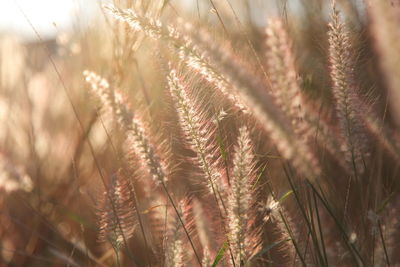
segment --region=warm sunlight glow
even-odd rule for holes
[[[93,8],[95,1],[71,0],[38,0],[34,1],[30,0],[4,0],[0,2],[0,32],[12,32],[29,39],[35,36],[26,19],[21,11],[23,11],[40,34],[45,37],[52,36],[61,30],[71,27],[77,23],[77,14],[81,18],[87,18],[87,16]],[[82,23],[81,19],[78,23]]]

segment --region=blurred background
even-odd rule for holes
[[[100,6],[105,3],[113,2],[108,0],[60,0],[56,1],[46,0],[28,1],[30,0],[3,0],[0,4],[0,31],[2,35],[7,34],[16,35],[22,39],[31,41],[37,38],[34,33],[26,18],[28,18],[33,25],[43,38],[53,38],[62,32],[67,31],[77,31],[98,19],[101,12]],[[242,19],[246,16],[259,26],[264,25],[267,17],[271,15],[278,15],[279,9],[295,10],[297,12],[302,12],[304,0],[271,0],[267,1],[261,0],[244,1],[240,0],[229,1],[229,3]],[[227,1],[223,0],[212,1],[196,0],[167,0],[162,3],[168,5],[180,11],[208,19],[213,19],[213,4],[221,8],[221,13],[228,12],[230,8]],[[362,9],[362,0],[355,0],[354,5],[357,9]]]

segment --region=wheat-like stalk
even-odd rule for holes
[[[99,237],[100,241],[109,241],[117,251],[121,246],[125,244],[128,239],[132,237],[136,224],[136,218],[134,200],[131,191],[131,185],[120,169],[116,174],[112,175],[109,187],[105,190],[100,210],[100,217],[99,221],[100,229]]]
[[[219,171],[215,161],[212,158],[208,145],[210,138],[210,130],[208,125],[202,122],[202,116],[200,111],[196,110],[186,91],[187,89],[181,79],[178,75],[176,70],[172,68],[169,73],[168,77],[168,81],[170,92],[174,100],[175,105],[179,118],[180,125],[187,140],[191,147],[196,153],[198,166],[200,167],[203,172],[209,191],[214,198],[217,205],[223,228],[225,233],[226,231],[224,223],[225,214],[227,210],[223,184],[221,172]],[[229,247],[231,258],[233,257],[232,251]]]
[[[269,78],[272,93],[275,97],[276,102],[281,108],[284,113],[288,115],[296,131],[301,133],[305,127],[305,120],[304,122],[305,111],[304,102],[301,90],[298,83],[298,76],[295,67],[294,57],[292,53],[291,43],[283,26],[282,20],[275,18],[268,20],[266,30],[266,46],[267,44],[266,54]]]
[[[236,263],[247,262],[254,251],[253,246],[259,243],[259,240],[251,238],[252,225],[251,224],[254,214],[251,209],[254,198],[253,186],[255,175],[254,176],[255,163],[249,132],[245,126],[244,126],[239,129],[239,133],[233,161],[233,166],[231,186],[231,192],[229,198],[228,218],[229,222],[229,234],[230,242]]]
[[[186,44],[186,46],[181,48],[180,58],[191,68],[202,76],[211,84],[219,91],[224,95],[240,110],[246,113],[249,112],[248,108],[240,98],[237,90],[227,77],[224,76],[215,69],[206,57],[202,56],[194,51],[196,51],[196,45],[189,48]]]
[[[167,181],[166,169],[163,165],[160,159],[156,154],[153,147],[150,144],[144,132],[144,127],[140,127],[140,121],[136,120],[136,121],[132,123],[132,131],[130,132],[129,139],[135,152],[140,158],[147,168],[148,172],[152,175],[153,179],[156,184],[165,184]]]
[[[136,154],[138,155],[143,164],[151,175],[155,183],[159,184],[167,182],[167,176],[165,173],[165,168],[161,162],[153,147],[150,143],[145,132],[145,128],[138,116],[133,116],[121,93],[116,92],[110,88],[108,81],[93,72],[85,71],[84,73],[86,80],[91,86],[92,90],[100,99],[103,106],[107,108],[108,112],[111,112],[114,118],[119,124],[127,135],[131,145]]]
[[[354,80],[354,59],[349,34],[345,24],[340,21],[339,13],[334,5],[332,15],[332,21],[329,25],[329,58],[331,69],[331,78],[333,82],[333,94],[336,101],[337,113],[342,129],[343,136],[346,143],[346,159],[354,165],[355,172],[362,172],[364,168],[363,160],[365,159],[367,151],[366,137],[361,113],[362,109],[361,101],[357,95],[356,86]]]
[[[126,130],[131,128],[131,123],[133,115],[126,103],[122,94],[115,90],[111,88],[109,82],[104,78],[92,71],[86,70],[83,72],[86,82],[90,83],[92,93],[98,97],[101,103],[101,107],[106,110],[103,111],[109,114],[119,123],[120,127]]]
[[[222,181],[221,174],[217,168],[215,163],[210,155],[208,146],[210,133],[209,130],[202,120],[202,117],[198,110],[196,110],[188,96],[185,86],[178,76],[178,75],[175,69],[171,69],[168,78],[169,89],[174,101],[179,118],[180,125],[191,147],[196,153],[199,166],[204,173],[209,190],[211,194],[216,194],[219,189],[217,184]]]

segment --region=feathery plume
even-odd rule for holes
[[[345,152],[347,161],[353,163],[355,172],[364,172],[363,160],[367,154],[367,146],[365,143],[366,137],[361,113],[362,107],[361,101],[357,95],[356,86],[354,82],[353,57],[349,34],[344,23],[340,21],[339,13],[333,4],[332,20],[329,26],[329,59],[331,67],[331,78],[333,82],[333,94],[336,101],[337,115],[339,119],[346,144]]]
[[[251,221],[253,216],[251,207],[253,196],[252,188],[255,176],[254,173],[255,164],[250,137],[247,128],[243,126],[239,130],[239,134],[233,161],[233,168],[231,186],[231,192],[229,196],[228,214],[229,226],[229,235],[231,248],[234,256],[237,263],[247,262],[250,258],[254,251],[253,247],[255,244],[259,244],[259,240],[251,238]]]
[[[100,228],[99,241],[109,241],[112,245],[117,250],[133,235],[136,224],[136,215],[133,201],[134,201],[130,188],[131,186],[129,182],[120,169],[117,173],[111,176],[111,181],[109,186],[104,193],[102,204],[100,208],[100,218],[99,222]]]
[[[268,19],[266,30],[266,46],[267,70],[270,88],[271,93],[274,97],[277,104],[288,118],[299,140],[303,142],[305,146],[310,146],[313,140],[314,135],[321,126],[325,129],[327,125],[322,121],[318,120],[318,116],[314,114],[314,111],[308,107],[300,88],[292,47],[291,41],[281,19],[276,18]],[[328,143],[330,149],[335,146],[330,145],[329,135],[324,135],[325,138],[324,143]],[[313,159],[315,167],[317,165],[317,159],[309,151],[309,158]]]
[[[129,109],[129,108],[125,102],[123,95],[110,87],[109,82],[104,78],[92,71],[85,70],[83,73],[86,81],[90,84],[92,93],[98,97],[101,102],[102,108],[106,110],[103,111],[114,117],[114,118],[125,131],[131,127],[131,122],[133,117],[133,113]]]
[[[328,151],[332,157],[336,160],[343,169],[347,171],[351,170],[351,166],[343,159],[338,140],[332,136],[333,127],[311,108],[302,92],[299,82],[298,75],[295,65],[295,61],[292,49],[292,43],[285,28],[281,19],[276,18],[268,19],[268,25],[266,29],[266,33],[267,37],[266,41],[267,49],[266,54],[270,86],[271,86],[271,92],[274,96],[277,103],[289,118],[296,134],[298,138],[309,146],[312,146],[315,138],[317,139],[317,144]],[[314,159],[315,163],[318,160]]]
[[[248,109],[242,100],[239,98],[237,90],[232,84],[229,79],[216,71],[205,57],[193,52],[196,47],[192,47],[192,50],[186,49],[181,49],[180,57],[187,65],[198,73],[207,81],[211,84],[224,95],[240,110],[246,113],[250,113]]]
[[[281,108],[284,113],[288,115],[291,120],[292,124],[297,132],[303,132],[304,125],[304,111],[302,95],[298,82],[297,72],[295,68],[295,64],[291,49],[291,44],[283,25],[282,20],[274,18],[276,19],[269,19],[266,31],[267,36],[266,41],[267,48],[266,53],[269,78],[272,93],[275,97],[276,102]]]
[[[165,32],[163,30],[162,25],[160,21],[152,18],[145,18],[140,16],[135,12],[131,9],[122,10],[118,8],[111,4],[103,4],[103,8],[112,14],[116,18],[120,20],[124,21],[128,23],[130,27],[138,31],[142,30],[148,35],[155,39],[161,38],[161,37],[165,36]]]
[[[202,121],[201,116],[197,110],[195,109],[186,92],[185,86],[178,77],[176,70],[172,69],[171,70],[168,76],[169,90],[174,100],[181,127],[191,148],[196,152],[199,166],[205,174],[207,184],[211,194],[215,194],[218,190],[217,184],[221,181],[221,175],[214,163],[211,155],[210,155],[208,146],[210,133]]]
[[[146,166],[149,173],[152,177],[155,183],[158,184],[166,183],[167,181],[166,169],[159,158],[156,154],[153,147],[149,142],[144,132],[144,127],[141,126],[141,122],[135,119],[132,124],[132,128],[130,132],[128,138],[133,148],[135,153],[139,156],[142,163]]]
[[[124,100],[123,95],[111,89],[107,80],[98,75],[93,72],[88,71],[84,71],[84,76],[86,77],[86,81],[90,84],[93,92],[97,95],[108,112],[112,113],[113,116],[127,135],[135,153],[138,155],[143,165],[152,177],[156,184],[164,183],[167,181],[167,177],[165,173],[165,168],[153,148],[146,136],[145,129],[141,120],[130,111],[129,107]]]
[[[184,134],[192,150],[196,153],[198,165],[203,172],[210,193],[213,195],[219,210],[222,221],[224,217],[224,213],[226,209],[224,202],[223,191],[224,187],[222,186],[222,176],[216,165],[216,163],[211,156],[209,145],[211,132],[208,125],[202,121],[202,113],[196,110],[186,91],[186,87],[180,79],[175,69],[171,69],[167,78],[170,92],[174,102],[178,115],[180,124]]]

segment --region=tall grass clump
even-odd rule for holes
[[[124,0],[98,6],[101,14],[84,29],[60,34],[55,40],[45,39],[26,15],[39,41],[21,41],[0,33],[0,266],[11,266],[381,266],[398,266],[400,166],[399,110],[397,106],[399,83],[399,5],[392,1],[301,1],[295,4],[290,1],[193,1],[193,5],[177,1],[136,1]]]

